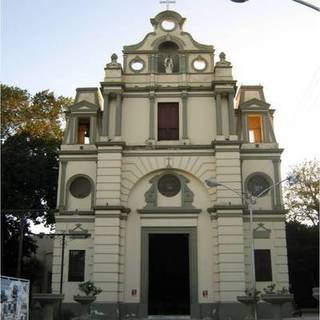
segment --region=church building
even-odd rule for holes
[[[139,43],[123,46],[123,64],[115,53],[105,67],[105,77],[98,87],[77,88],[74,103],[66,112],[67,120],[60,156],[60,167],[55,231],[68,233],[76,231],[90,234],[89,238],[67,238],[65,245],[63,277],[64,309],[77,311],[78,305],[72,298],[79,293],[78,284],[90,280],[102,291],[91,306],[96,319],[143,319],[153,316],[178,316],[193,319],[242,320],[248,307],[237,301],[237,296],[245,296],[245,290],[251,288],[251,240],[249,210],[241,194],[257,194],[280,181],[280,160],[283,149],[279,148],[273,128],[274,110],[266,100],[262,85],[237,86],[232,74],[232,66],[225,53],[215,53],[214,46],[198,43],[184,28],[185,18],[175,11],[166,10],[152,18],[150,31]],[[288,276],[284,210],[280,186],[276,186],[258,198],[253,209],[253,228],[256,283],[259,291],[273,283],[279,288],[288,287]],[[61,242],[55,240],[53,267],[52,292],[59,292],[61,272]],[[210,188],[205,180],[213,178],[220,184]]]

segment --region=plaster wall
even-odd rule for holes
[[[248,176],[253,173],[258,172],[262,172],[270,177],[270,178],[275,184],[274,175],[274,169],[273,165],[272,160],[267,160],[259,159],[259,161],[258,162],[255,158],[254,160],[243,160],[242,163],[242,168],[243,186],[245,191],[246,189],[245,182]],[[255,210],[264,209],[271,210],[273,207],[272,202],[273,204],[274,191],[269,191],[267,194],[258,199],[257,200],[256,204],[254,207]]]
[[[80,174],[84,174],[90,177],[93,180],[94,186],[96,181],[96,161],[68,161],[66,172],[66,178],[65,176],[66,185],[67,187],[69,179],[76,175]],[[92,205],[92,201],[93,191],[87,197],[83,198],[77,198],[73,197],[69,190],[66,190],[66,200],[67,198],[66,207],[67,210],[87,210],[91,209]]]
[[[145,205],[144,194],[150,187],[149,181],[154,174],[150,174],[142,178],[131,190],[129,195],[128,204],[132,211],[128,217],[126,235],[125,276],[125,293],[124,295],[125,301],[130,303],[139,302],[139,296],[141,280],[141,227],[164,227],[168,228],[173,227],[197,227],[197,241],[198,259],[197,263],[198,269],[198,291],[200,302],[206,302],[211,301],[213,297],[212,286],[213,281],[212,276],[212,271],[213,263],[212,259],[213,253],[212,248],[211,223],[209,215],[205,209],[210,206],[209,195],[203,183],[191,175],[183,173],[190,181],[188,187],[193,191],[195,196],[193,204],[196,208],[202,208],[202,212],[199,215],[195,214],[146,214],[138,213],[136,209],[142,209]],[[204,298],[202,294],[203,289],[209,292],[208,297]],[[130,292],[134,289],[138,290],[137,296],[132,296]]]
[[[93,280],[93,253],[94,223],[82,222],[81,227],[91,233],[91,237],[87,239],[73,239],[69,237],[66,237],[65,246],[63,275],[63,291],[65,295],[64,302],[74,302],[73,297],[76,294],[80,293],[78,286],[82,282],[70,282],[68,278],[69,264],[69,250],[85,250],[85,277],[84,281]],[[61,252],[61,239],[57,237],[54,241],[53,251],[54,249],[52,269],[52,289],[53,293],[59,293],[60,284]],[[76,227],[76,222],[56,222],[56,232],[68,232]],[[74,215],[73,219],[78,223],[82,219]]]
[[[265,218],[261,217],[254,222],[254,229],[257,228],[259,223],[263,223],[264,228],[271,229],[270,238],[262,239],[254,239],[254,245],[255,249],[269,249],[271,252],[272,274],[272,281],[266,282],[257,281],[257,289],[261,291],[272,283],[276,284],[276,289],[281,289],[284,287],[289,288],[289,283],[287,261],[287,254],[285,230],[285,224],[282,218],[273,216],[272,221],[266,217]],[[247,287],[250,287],[251,271],[251,254],[250,231],[250,226],[249,222],[244,222],[245,246],[245,254],[246,276],[246,281]]]
[[[123,101],[122,135],[123,139],[128,145],[137,144],[145,144],[145,142],[148,138],[149,132],[149,99],[145,98],[125,98]]]
[[[188,135],[191,143],[196,144],[210,144],[213,139],[214,139],[216,130],[215,117],[215,110],[216,106],[213,97],[188,97]]]

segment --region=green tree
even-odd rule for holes
[[[295,221],[301,223],[311,224],[315,226],[319,224],[319,214],[320,176],[320,163],[317,160],[305,161],[293,168],[289,175],[299,176],[299,181],[295,184],[285,188],[285,204],[288,210],[287,219],[289,221]]]
[[[30,234],[29,224],[31,220],[35,223],[41,222],[52,226],[54,222],[53,210],[56,206],[56,200],[58,173],[58,152],[62,136],[61,122],[63,109],[72,104],[72,98],[58,97],[48,90],[40,92],[32,96],[25,90],[15,87],[1,85],[2,101],[2,118],[1,137],[2,141],[1,156],[2,161],[1,180],[2,191],[1,196],[2,207],[1,211],[2,265],[2,273],[8,275],[14,275],[16,270],[18,246],[21,230],[23,230],[23,257],[31,257],[36,250],[36,245]],[[25,258],[22,271],[28,269],[27,261],[32,261]],[[23,219],[28,216],[28,220]]]
[[[2,190],[1,196],[2,210],[1,220],[2,238],[2,248],[1,252],[2,260],[2,272],[7,275],[14,275],[18,261],[17,253],[19,245],[20,229],[23,226],[23,257],[29,257],[35,252],[36,248],[34,241],[30,235],[29,222],[32,221],[37,224],[41,222],[47,225],[53,225],[54,221],[53,209],[55,208],[56,204],[58,172],[58,148],[60,144],[60,140],[53,138],[41,138],[35,137],[23,132],[10,137],[6,140],[2,146],[1,152],[2,160],[1,180]],[[26,268],[25,264],[22,269]],[[24,220],[27,216],[28,220]]]
[[[286,227],[286,233],[288,254],[289,280],[296,304],[301,308],[305,308],[316,307],[318,303],[312,296],[312,287],[319,287],[319,230],[317,226],[306,225],[295,222],[287,222]]]
[[[53,92],[46,90],[40,92],[32,96],[26,90],[15,87],[5,85],[1,85],[1,101],[2,113],[1,138],[3,141],[9,137],[17,133],[26,132],[35,137],[54,137],[60,139],[62,138],[61,122],[63,119],[63,109],[72,104],[72,99],[61,96],[56,97]]]

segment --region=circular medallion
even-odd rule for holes
[[[170,174],[166,174],[159,179],[158,185],[158,189],[161,194],[167,197],[172,197],[176,195],[180,192],[181,188],[181,183],[179,179],[174,175]]]
[[[170,31],[174,30],[176,25],[174,21],[167,19],[165,21],[164,19],[161,23],[161,27],[166,31]]]
[[[135,59],[131,61],[130,66],[133,71],[137,72],[142,71],[144,67],[144,63],[143,60],[142,60]]]
[[[73,180],[70,186],[70,191],[73,196],[77,198],[84,198],[88,196],[90,194],[91,190],[91,185],[90,181],[86,178],[81,176],[82,177],[78,177]]]
[[[193,68],[197,71],[204,71],[206,69],[207,65],[206,61],[205,60],[201,58],[198,58],[194,60],[192,66],[193,64]]]
[[[247,190],[254,196],[258,196],[258,195],[269,187],[270,187],[270,184],[267,178],[264,176],[260,174],[256,174],[249,178],[248,182],[247,183]],[[263,195],[267,194],[267,192],[264,194],[262,194],[263,197]]]

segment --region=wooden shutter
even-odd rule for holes
[[[266,249],[260,250],[260,249],[254,251],[255,261],[255,265],[256,281],[272,281],[272,273],[271,258],[271,254],[270,250]]]
[[[85,250],[70,250],[69,253],[69,268],[68,281],[74,281],[79,282],[84,281],[85,261]]]
[[[158,140],[179,140],[179,103],[159,103],[158,106]]]

